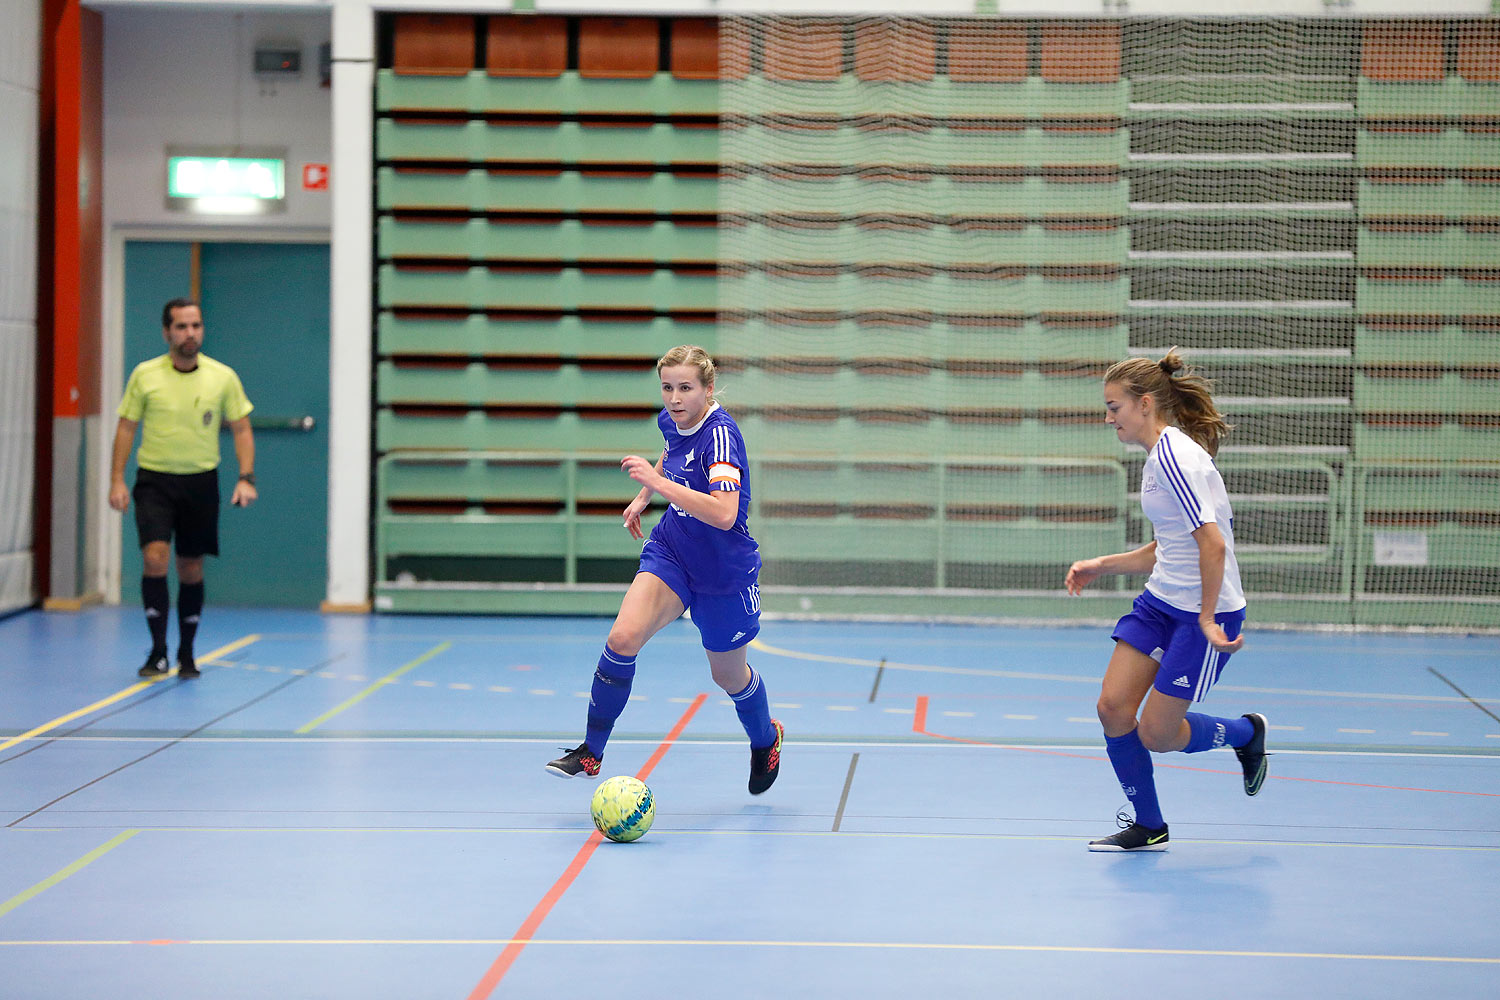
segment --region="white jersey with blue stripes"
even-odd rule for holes
[[[1225,565],[1215,613],[1238,611],[1246,606],[1236,557],[1231,508],[1224,482],[1211,456],[1182,430],[1169,425],[1149,453],[1143,469],[1140,494],[1142,509],[1152,524],[1157,545],[1155,565],[1145,589],[1172,607],[1196,613],[1200,611],[1202,590],[1198,546],[1192,533],[1207,523],[1216,522],[1226,544]]]

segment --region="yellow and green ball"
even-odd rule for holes
[[[596,828],[608,839],[618,842],[630,842],[640,839],[651,827],[656,813],[653,793],[642,781],[630,776],[616,776],[605,780],[596,790],[591,800],[591,814]]]

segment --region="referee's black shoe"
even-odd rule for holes
[[[137,672],[139,677],[155,677],[164,676],[169,673],[169,669],[165,650],[157,651],[153,649]]]
[[[201,671],[197,667],[192,652],[179,650],[177,661],[178,666],[177,677],[184,679],[192,679],[201,676]]]
[[[1248,713],[1242,716],[1250,721],[1254,729],[1253,737],[1243,746],[1234,749],[1242,767],[1245,794],[1253,796],[1259,792],[1267,775],[1267,755],[1265,751],[1265,742],[1267,727],[1266,717],[1258,713]]]

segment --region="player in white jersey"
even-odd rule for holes
[[[714,681],[730,696],[751,745],[750,794],[763,794],[777,778],[784,728],[771,714],[762,676],[747,663],[747,647],[760,630],[759,549],[747,526],[751,495],[745,443],[734,420],[714,399],[715,365],[702,348],[684,344],[671,350],[657,362],[663,406],[657,422],[666,446],[655,464],[635,454],[622,458],[622,470],[642,487],[623,512],[624,527],[634,538],[643,539],[640,518],[656,493],[671,504],[644,544],[638,570],[608,636],[594,676],[583,743],[547,765],[547,772],[565,778],[597,776],[613,725],[629,700],[638,652],[654,634],[690,609],[708,658]]]
[[[1134,809],[1134,820],[1120,813],[1121,832],[1089,843],[1090,851],[1165,851],[1169,833],[1157,799],[1151,752],[1198,752],[1225,746],[1234,748],[1241,764],[1245,794],[1255,796],[1266,778],[1265,717],[1255,712],[1230,720],[1187,711],[1206,697],[1231,655],[1242,648],[1246,605],[1234,551],[1232,512],[1224,482],[1213,461],[1220,440],[1230,429],[1215,407],[1207,380],[1187,371],[1175,347],[1158,362],[1136,357],[1114,364],[1105,375],[1106,420],[1123,443],[1142,447],[1149,453],[1142,473],[1141,504],[1152,524],[1154,539],[1137,550],[1075,561],[1066,575],[1066,589],[1075,596],[1091,581],[1107,574],[1150,574],[1144,590],[1112,632],[1116,645],[1104,678],[1097,707],[1111,764]]]

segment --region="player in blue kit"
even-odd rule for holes
[[[1095,578],[1110,574],[1151,574],[1129,613],[1119,620],[1111,637],[1117,642],[1105,674],[1097,707],[1111,763],[1135,814],[1132,822],[1121,812],[1119,833],[1089,843],[1090,851],[1159,851],[1167,849],[1168,829],[1157,799],[1151,752],[1198,752],[1225,746],[1234,748],[1242,768],[1245,794],[1257,795],[1266,777],[1266,719],[1256,712],[1228,720],[1187,711],[1193,702],[1204,700],[1232,654],[1242,648],[1246,606],[1235,556],[1231,509],[1224,482],[1213,461],[1220,440],[1230,429],[1215,407],[1207,380],[1188,371],[1174,347],[1158,362],[1136,357],[1114,364],[1105,374],[1106,420],[1123,443],[1147,450],[1140,488],[1142,509],[1152,523],[1154,540],[1136,550],[1074,562],[1066,575],[1065,586],[1074,595]]]
[[[643,488],[624,510],[624,525],[634,538],[644,538],[639,519],[656,493],[671,504],[643,546],[639,568],[610,631],[593,680],[584,742],[545,767],[559,777],[597,776],[612,727],[628,701],[638,652],[654,634],[689,610],[700,633],[714,681],[731,697],[751,745],[750,793],[765,792],[778,777],[783,725],[770,717],[764,684],[747,662],[747,646],[759,631],[759,550],[747,527],[751,497],[745,443],[733,418],[714,400],[715,364],[702,348],[685,344],[669,351],[656,364],[664,407],[657,420],[667,446],[655,464],[633,454],[622,459],[621,468]]]

